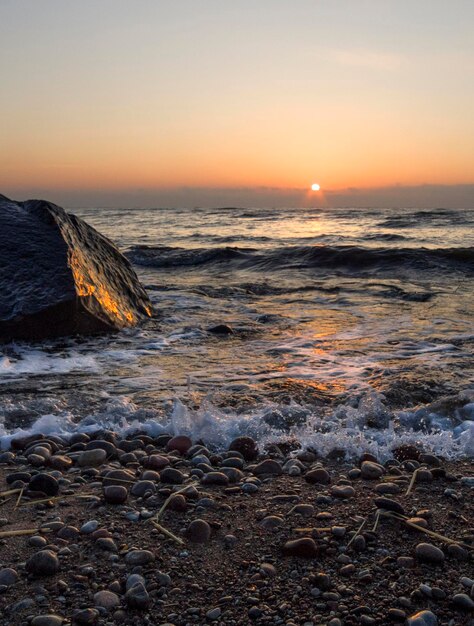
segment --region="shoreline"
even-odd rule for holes
[[[230,447],[235,449],[217,454],[185,437],[135,435],[122,439],[109,430],[91,435],[76,433],[68,443],[55,436],[15,440],[11,450],[0,454],[0,612],[11,625],[46,626],[136,624],[187,626],[193,624],[311,626],[372,626],[391,624],[469,626],[474,623],[474,469],[471,459],[448,461],[406,445],[395,452],[395,458],[382,464],[368,452],[355,463],[334,459],[322,459],[308,451],[283,449],[273,445],[259,454],[251,438],[238,438]],[[431,611],[437,621],[425,613],[424,622],[411,619],[418,611]]]

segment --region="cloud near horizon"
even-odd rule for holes
[[[338,190],[323,190],[318,193],[312,193],[308,188],[287,188],[271,186],[204,187],[184,186],[163,188],[89,189],[64,189],[31,187],[13,188],[2,190],[6,195],[15,199],[41,198],[69,208],[78,207],[167,207],[191,207],[200,206],[223,207],[235,206],[272,207],[352,207],[356,208],[373,207],[377,208],[406,207],[428,208],[439,207],[447,208],[474,209],[474,183],[454,185],[437,185],[429,184],[414,186],[397,185],[373,188],[356,188],[352,187]]]

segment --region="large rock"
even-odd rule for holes
[[[113,243],[79,218],[46,201],[32,200],[16,202],[0,195],[0,283],[2,287],[0,294],[0,340],[7,341],[16,339],[37,340],[49,337],[98,333],[135,325],[141,320],[152,315],[151,303],[130,264]]]

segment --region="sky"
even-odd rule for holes
[[[66,206],[433,206],[474,207],[474,2],[470,0],[112,0],[0,0],[0,192],[16,199],[42,197]],[[310,185],[319,182],[322,191],[310,192]]]

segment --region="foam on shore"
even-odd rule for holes
[[[453,459],[474,456],[474,403],[469,395],[461,395],[465,401],[458,420],[427,411],[405,411],[380,417],[386,422],[381,428],[367,426],[369,411],[373,417],[373,407],[360,402],[358,408],[342,404],[330,415],[319,416],[295,404],[290,407],[278,407],[270,405],[253,413],[237,414],[217,408],[210,403],[205,403],[196,411],[176,399],[167,417],[163,418],[156,410],[138,408],[129,398],[115,398],[108,403],[105,411],[85,418],[77,423],[69,413],[43,415],[27,428],[8,429],[0,423],[0,441],[2,449],[9,449],[12,439],[34,434],[57,435],[67,438],[76,432],[92,432],[102,429],[112,430],[124,437],[138,431],[154,436],[167,432],[171,434],[186,434],[218,450],[225,449],[234,438],[240,435],[252,436],[262,448],[267,444],[291,440],[297,440],[302,446],[316,451],[322,456],[327,456],[336,451],[344,453],[347,458],[355,458],[364,452],[371,452],[382,460],[390,458],[392,450],[402,445],[411,444],[448,459]]]

